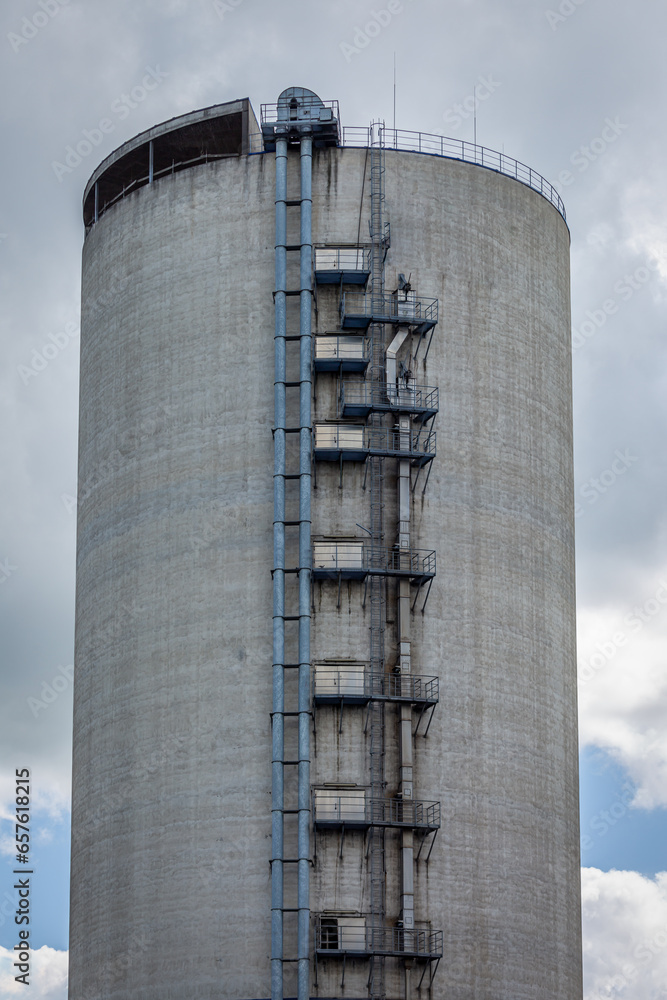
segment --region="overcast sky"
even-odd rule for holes
[[[33,819],[36,894],[33,944],[37,945],[31,1000],[65,1000],[67,890],[75,540],[75,512],[65,498],[76,493],[78,354],[82,191],[92,170],[113,148],[151,125],[196,108],[248,96],[257,111],[289,85],[304,86],[339,102],[344,125],[365,125],[373,118],[393,119],[393,56],[397,56],[397,127],[472,139],[471,94],[478,89],[477,141],[530,165],[559,187],[571,231],[582,766],[582,842],[586,999],[654,1000],[667,996],[667,874],[667,713],[667,520],[665,516],[667,403],[667,218],[665,116],[667,8],[645,0],[391,0],[113,0],[3,0],[0,36],[4,153],[0,208],[1,465],[0,612],[2,635],[2,843],[7,867],[0,866],[0,945],[13,946],[9,805],[15,767],[31,766],[36,809]],[[114,126],[79,164],[66,154],[105,118]],[[0,982],[1,998],[22,995],[3,949]]]

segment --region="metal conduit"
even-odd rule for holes
[[[273,704],[272,727],[272,834],[271,889],[272,929],[271,956],[271,1000],[283,1000],[283,905],[284,777],[284,716],[285,706],[284,683],[285,641],[285,530],[286,388],[286,214],[287,186],[287,141],[283,138],[276,138],[276,189],[275,212],[276,235],[275,256],[275,330],[274,337],[275,359],[274,392],[274,555],[273,582]]]
[[[300,293],[299,473],[298,656],[298,723],[297,966],[298,1000],[310,1000],[310,827],[311,823],[310,754],[311,655],[310,650],[311,557],[312,339],[312,137],[302,137],[300,144]],[[275,261],[274,494],[273,641],[273,671],[272,902],[271,1000],[284,1000],[284,825],[285,619],[286,434],[287,322],[286,308],[287,278],[287,138],[276,137]]]
[[[311,324],[312,306],[312,138],[302,136],[300,146],[301,196],[300,213],[300,413],[299,526],[299,637],[298,730],[298,1000],[310,1000],[310,951],[309,940],[310,918],[309,886],[311,798],[310,793],[310,705],[311,691],[310,614],[311,592],[311,480],[312,426],[311,403],[312,393],[311,356],[312,334]]]

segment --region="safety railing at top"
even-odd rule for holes
[[[260,118],[261,124],[271,124],[284,121],[302,122],[307,120],[322,121],[340,121],[339,102],[335,100],[322,101],[315,97],[301,96],[299,100],[298,115],[297,119],[297,108],[291,117],[284,119],[285,108],[278,103],[264,103],[260,105]]]
[[[502,173],[527,185],[551,202],[565,219],[566,213],[562,199],[552,184],[529,166],[502,153],[464,140],[455,139],[436,134],[378,127],[365,127],[349,126],[342,129],[342,146],[366,147],[371,145],[373,139],[385,148],[436,155],[475,164]]]
[[[531,167],[502,153],[462,139],[456,139],[436,134],[373,126],[346,126],[342,128],[341,146],[366,148],[372,145],[381,145],[384,149],[415,152],[439,156],[475,164],[508,176],[528,186],[542,195],[566,218],[565,206],[555,187]],[[261,132],[250,135],[250,153],[261,153],[264,149]]]

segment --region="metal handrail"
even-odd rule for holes
[[[563,201],[555,187],[536,171],[524,163],[497,151],[466,141],[431,133],[361,126],[347,126],[342,129],[341,143],[343,147],[366,148],[377,144],[376,135],[385,149],[423,153],[474,164],[501,173],[530,187],[548,200],[566,220],[566,213]],[[205,154],[183,161],[174,161],[171,165],[156,172],[153,179],[186,167],[237,155],[228,153],[220,154]],[[98,209],[98,217],[137,187],[148,184],[148,176],[132,183]],[[260,131],[248,135],[248,151],[250,155],[264,154],[264,136]],[[277,116],[277,105],[263,105],[269,115],[274,112],[267,110],[275,107]],[[336,116],[338,120],[337,102],[324,102],[326,107],[336,105]]]
[[[408,697],[413,700],[438,702],[439,694],[439,680],[438,676],[412,675],[396,673],[384,676],[388,683],[387,688],[388,694],[392,697]]]
[[[435,387],[415,384],[410,382],[405,385],[400,384],[365,381],[344,380],[340,384],[340,401],[341,409],[345,404],[354,405],[383,406],[401,408],[412,407],[416,410],[432,410],[437,411],[439,407],[439,389]]]
[[[346,147],[368,148],[372,145],[382,145],[385,149],[414,152],[467,162],[501,173],[530,187],[548,200],[566,220],[566,211],[562,199],[553,185],[529,166],[503,153],[463,140],[432,133],[384,128],[376,126],[371,127],[365,126],[343,126],[341,146]],[[250,150],[254,153],[263,152],[263,138],[260,132],[250,135]]]
[[[344,824],[402,826],[434,830],[440,828],[441,816],[441,802],[426,801],[396,798],[391,799],[367,798],[363,795],[342,792],[334,795],[333,790],[317,789],[313,793],[313,822],[340,825]]]
[[[325,670],[318,666],[313,674],[313,697],[365,698],[384,697],[402,699],[418,702],[437,702],[439,698],[439,680],[437,676],[398,673],[384,674],[376,673],[360,668],[349,668],[345,670]]]
[[[378,927],[359,922],[359,918],[351,918],[319,915],[316,924],[316,950],[323,955],[327,952],[364,954],[407,955],[429,959],[441,958],[443,951],[443,932],[439,930],[409,929],[398,927]]]
[[[140,177],[136,177],[117,194],[107,201],[98,206],[97,215],[98,221],[107,210],[137,189],[153,182],[164,176],[178,172],[189,167],[204,163],[213,162],[218,160],[231,158],[237,155],[233,153],[220,153],[216,154],[204,152],[197,156],[186,160],[173,160],[168,166],[155,171],[151,177],[148,173]],[[95,224],[93,220],[87,227],[88,228]]]
[[[314,270],[319,271],[370,271],[371,265],[371,247],[360,245],[349,247],[317,246],[313,248],[314,262]]]
[[[386,549],[355,541],[333,542],[315,542],[313,547],[313,571],[322,570],[333,573],[351,571],[392,575],[434,576],[436,571],[436,550],[410,549]],[[328,551],[322,551],[325,545]]]
[[[341,318],[347,315],[356,315],[366,317],[387,317],[391,319],[412,321],[416,324],[427,322],[438,322],[438,299],[417,297],[403,300],[396,294],[388,294],[381,296],[374,296],[369,293],[353,293],[343,292],[340,305]]]
[[[430,154],[475,164],[504,174],[527,185],[551,202],[566,220],[566,213],[562,199],[552,184],[529,166],[502,153],[470,142],[431,133],[392,129],[384,127],[367,127],[349,126],[343,128],[342,146],[365,147],[378,143],[386,149]]]
[[[389,129],[380,129],[384,149],[417,152],[472,163],[503,174],[528,186],[546,198],[559,212],[566,221],[567,216],[562,198],[552,184],[531,167],[500,152],[463,140],[455,139],[437,134]],[[367,148],[371,145],[372,130],[368,127],[347,126],[342,129],[342,146]],[[236,154],[206,154],[187,160],[177,161],[155,173],[154,178],[197,164],[230,157]],[[98,210],[98,217],[114,204],[129,194],[131,189],[148,183],[148,176],[127,187]],[[264,152],[264,138],[262,133],[251,133],[248,138],[249,154],[256,155]]]
[[[336,336],[328,335],[317,335],[314,339],[314,354],[315,360],[339,359],[344,360],[363,360],[370,357],[370,342],[368,338],[352,334],[341,334]]]
[[[316,456],[319,451],[361,451],[389,456],[409,455],[421,458],[428,456],[434,457],[436,453],[436,431],[422,428],[403,430],[397,430],[389,428],[369,428],[347,424],[316,424],[314,452]],[[318,432],[321,427],[326,434],[323,440],[318,440]]]
[[[323,101],[314,96],[303,95],[298,99],[300,108],[310,108],[316,111],[323,107],[332,111],[334,120],[340,121],[339,104],[338,100],[327,100]],[[260,124],[273,124],[283,120],[278,117],[279,102],[274,103],[264,103],[260,105]],[[300,119],[294,119],[296,124]]]

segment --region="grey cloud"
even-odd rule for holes
[[[404,11],[347,64],[339,47],[386,2],[306,3],[244,0],[221,18],[212,0],[71,0],[15,52],[7,38],[39,4],[7,0],[2,11],[0,78],[5,95],[4,132],[7,139],[0,221],[0,281],[4,305],[0,334],[4,364],[0,380],[3,425],[0,560],[9,557],[19,568],[0,588],[0,619],[4,637],[1,703],[6,706],[2,758],[13,762],[18,745],[28,747],[36,769],[68,788],[70,723],[65,694],[37,719],[22,710],[27,696],[72,660],[75,525],[59,499],[76,482],[77,345],[62,351],[39,375],[24,385],[16,369],[69,322],[78,322],[82,190],[91,171],[112,149],[151,124],[198,107],[249,95],[257,111],[290,84],[302,84],[340,102],[344,124],[364,124],[378,115],[391,124],[393,51],[398,65],[397,126],[446,133],[445,112],[468,95],[479,76],[490,75],[503,83],[478,109],[478,141],[526,162],[557,184],[563,170],[574,175],[571,183],[561,186],[573,239],[573,323],[579,326],[610,297],[619,307],[574,355],[576,482],[580,486],[607,469],[617,449],[631,448],[640,459],[578,519],[579,593],[584,606],[631,603],[642,579],[651,579],[665,562],[666,286],[658,274],[623,302],[613,284],[646,263],[642,237],[667,222],[662,131],[667,8],[585,0],[553,30],[545,13],[560,6],[553,0],[538,5],[520,0],[403,0]],[[115,128],[59,183],[51,164],[104,117],[111,117]],[[141,82],[147,68],[159,65],[169,76],[124,117],[111,111],[114,102]],[[607,118],[628,126],[582,170],[571,157],[602,134]],[[471,140],[472,122],[466,119],[454,135]]]

